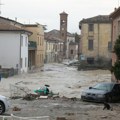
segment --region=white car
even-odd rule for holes
[[[10,106],[10,103],[7,97],[0,95],[0,115],[6,112],[6,110],[7,112]]]

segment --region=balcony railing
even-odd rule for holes
[[[35,41],[29,41],[28,44],[29,42],[28,46],[29,50],[36,50],[37,49],[37,45]]]

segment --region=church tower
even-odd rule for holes
[[[64,41],[63,50],[63,57],[66,58],[67,46],[67,20],[68,14],[64,12],[63,12],[61,13],[60,14],[60,38]]]

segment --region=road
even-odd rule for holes
[[[51,99],[40,99],[29,101],[28,101],[21,99],[12,99],[11,102],[11,109],[6,113],[11,114],[13,114],[17,116],[29,117],[38,116],[50,116],[50,120],[56,120],[57,117],[64,117],[68,120],[99,120],[103,119],[110,120],[119,120],[120,115],[118,114],[120,110],[119,107],[120,107],[119,103],[113,104],[113,111],[103,110],[103,104],[94,103],[88,102],[84,102],[80,100],[80,95],[82,90],[99,82],[107,81],[111,81],[111,76],[110,71],[103,70],[83,71],[77,71],[77,68],[73,67],[69,67],[62,64],[44,64],[46,65],[42,68],[42,72],[41,70],[27,74],[24,74],[11,77],[6,79],[2,79],[1,83],[0,84],[0,94],[7,96],[11,96],[11,91],[9,88],[9,84],[17,85],[20,87],[25,87],[29,89],[29,92],[33,92],[34,90],[35,89],[46,84],[50,84],[50,90],[51,90],[55,93],[59,93],[60,97],[61,98]],[[18,111],[14,111],[13,108],[17,107],[21,109]],[[76,100],[70,99],[74,97],[78,99],[74,99]]]
[[[4,95],[9,97],[10,95],[10,84],[14,84],[18,83],[17,85],[28,88],[30,92],[32,92],[36,89],[40,87],[46,85],[44,84],[49,84],[50,86],[50,90],[51,90],[56,93],[59,93],[61,97],[64,96],[71,98],[71,97],[75,97],[80,98],[80,95],[82,90],[99,82],[107,81],[111,81],[111,76],[110,71],[104,70],[83,71],[77,71],[77,68],[73,67],[69,67],[62,64],[57,64],[57,63],[55,64],[44,64],[46,65],[42,68],[42,72],[41,70],[37,70],[36,72],[31,72],[33,73],[19,75],[7,78],[7,79],[2,78],[0,85],[0,94]]]

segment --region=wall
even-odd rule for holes
[[[35,25],[31,26],[33,25],[29,26],[31,25],[25,27],[25,28],[30,31],[34,33],[29,37],[29,40],[34,41],[37,43],[37,49],[35,55],[35,67],[42,67],[44,64],[44,48],[45,50],[44,45],[44,31],[42,25]]]
[[[24,34],[21,34],[22,38],[21,36],[22,39],[20,40],[22,41],[21,48],[21,58],[22,60],[21,63],[22,61],[21,65],[22,63],[21,72],[27,72],[28,68],[28,35]]]
[[[18,64],[18,67],[20,67],[20,35],[19,33],[5,32],[0,32],[0,66],[1,64],[3,68],[12,68],[10,67],[16,68]]]
[[[82,24],[81,37],[81,42],[82,46],[81,44],[82,50],[81,49],[82,53],[83,54],[84,54],[86,58],[89,57],[94,57],[96,59],[100,57],[105,57],[107,59],[111,59],[111,53],[108,49],[108,42],[111,41],[111,24],[106,24],[108,23],[104,24],[100,23],[99,24],[95,23],[94,26],[94,30],[93,32],[89,32],[88,29],[88,24],[86,23],[87,24]],[[94,49],[92,50],[88,50],[88,41],[89,37],[93,37],[93,45]]]

